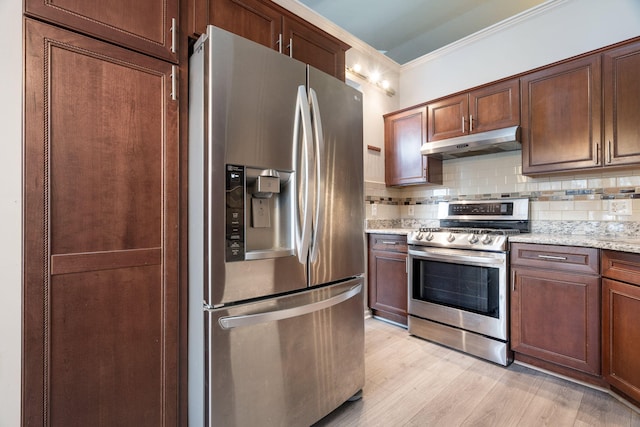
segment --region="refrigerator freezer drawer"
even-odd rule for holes
[[[309,426],[326,415],[360,390],[364,384],[364,357],[363,278],[357,278],[339,284],[249,304],[211,311],[207,314],[209,331],[208,360],[209,405],[208,426]]]

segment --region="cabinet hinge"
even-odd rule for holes
[[[170,96],[171,100],[176,101],[177,99],[177,88],[178,68],[176,65],[172,65],[171,80],[171,91]]]
[[[170,30],[171,32],[171,45],[170,49],[172,53],[176,53],[177,33],[178,33],[176,25],[176,19],[172,17]]]

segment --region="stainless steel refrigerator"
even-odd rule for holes
[[[363,279],[364,267],[362,117],[362,94],[335,78],[277,52],[217,28],[210,26],[194,47],[190,60],[189,143],[189,420],[190,426],[309,426],[360,392],[364,384],[364,327]]]

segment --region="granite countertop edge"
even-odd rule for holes
[[[402,235],[406,235],[410,232],[415,230],[415,228],[385,228],[369,229],[369,228],[364,231],[368,234],[389,234]]]
[[[509,243],[521,243],[544,244],[568,246],[589,247],[593,248],[636,253],[640,253],[640,238],[616,236],[578,235],[549,234],[531,233],[529,234],[523,234],[509,237]]]
[[[616,236],[579,235],[559,234],[527,233],[509,237],[510,243],[520,243],[543,244],[567,246],[588,247],[593,248],[635,253],[640,253],[640,238]],[[379,228],[377,229],[366,229],[366,234],[383,234],[406,235],[414,229],[402,228]]]

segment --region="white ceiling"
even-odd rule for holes
[[[297,0],[300,2],[389,57],[398,63],[403,64],[541,4],[547,0],[352,0]]]

